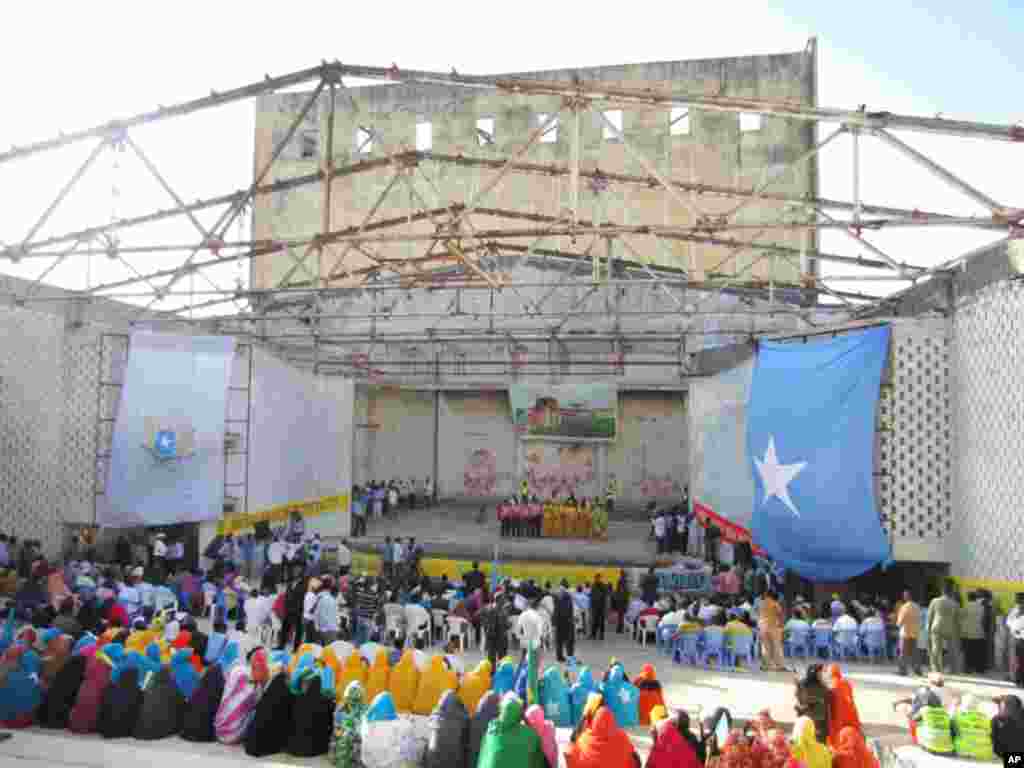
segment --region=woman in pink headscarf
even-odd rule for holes
[[[543,751],[549,766],[558,767],[558,751],[555,728],[553,722],[545,719],[544,711],[541,706],[534,704],[526,710],[524,718],[526,722],[537,734],[540,738]]]

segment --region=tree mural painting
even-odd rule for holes
[[[617,392],[614,385],[602,382],[590,384],[554,385],[512,385],[509,390],[514,422],[518,430],[539,437],[546,436],[581,439],[613,440],[616,434],[617,408]]]
[[[486,448],[481,448],[473,451],[467,461],[464,471],[464,491],[466,495],[475,496],[487,496],[494,495],[498,484],[497,459],[495,452]]]

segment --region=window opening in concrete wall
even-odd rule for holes
[[[612,127],[606,123],[603,124],[603,139],[612,141],[617,140],[622,132],[623,128],[623,114],[621,110],[610,110],[603,113],[608,122],[612,123]],[[613,125],[616,130],[612,130]]]
[[[432,123],[428,122],[421,122],[416,124],[416,147],[417,151],[430,151],[432,148]]]
[[[678,108],[672,108],[670,115],[670,135],[677,136],[690,134],[690,121],[688,108]]]
[[[362,126],[360,126],[357,131],[356,142],[357,154],[368,154],[372,152],[373,148],[374,139],[372,130]]]
[[[558,136],[558,126],[559,122],[556,118],[544,133],[539,138],[539,143],[556,143]],[[540,127],[547,123],[551,116],[549,113],[539,113],[537,117],[537,126]]]
[[[478,118],[476,125],[478,142],[480,146],[484,146],[493,145],[495,140],[495,121],[493,117]]]
[[[300,157],[303,159],[313,159],[319,156],[319,135],[317,130],[307,130],[302,133],[300,137]]]
[[[740,113],[740,128],[741,132],[755,132],[761,130],[762,126],[762,115],[754,113]]]

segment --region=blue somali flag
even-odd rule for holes
[[[857,576],[888,558],[890,548],[876,508],[873,475],[876,412],[882,373],[889,349],[890,327],[882,326],[801,341],[760,342],[753,376],[747,422],[749,459],[755,482],[753,540],[781,565],[813,581],[841,581]]]

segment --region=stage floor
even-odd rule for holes
[[[652,564],[656,553],[655,541],[648,538],[650,526],[647,522],[610,520],[608,541],[558,538],[502,538],[493,507],[488,508],[483,524],[475,522],[480,507],[447,504],[430,509],[402,510],[397,520],[375,519],[368,522],[368,536],[352,540],[351,544],[356,551],[377,553],[385,536],[415,537],[424,547],[426,556],[442,556],[452,559],[491,561],[497,544],[501,560],[562,563],[599,566],[646,567]]]

